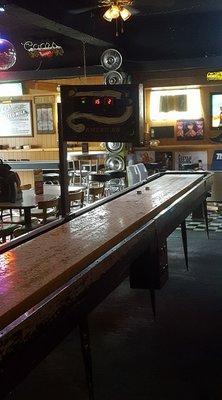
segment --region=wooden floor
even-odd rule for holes
[[[7,325],[73,276],[77,274],[89,264],[128,235],[151,219],[170,204],[197,184],[202,178],[195,175],[165,175],[137,189],[143,192],[139,194],[134,190],[79,217],[74,220],[36,238],[0,256],[0,329]],[[149,185],[149,190],[145,189]]]

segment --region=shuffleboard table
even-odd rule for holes
[[[162,287],[168,278],[168,268],[166,239],[177,226],[181,225],[186,250],[186,238],[185,219],[193,209],[202,203],[206,212],[206,198],[209,194],[212,177],[211,173],[175,173],[159,174],[111,198],[87,212],[82,211],[73,219],[0,255],[0,397],[4,395],[60,341],[77,323],[80,327],[83,353],[86,367],[89,397],[93,399],[90,353],[87,319],[88,314],[113,290],[117,287],[126,276],[130,276],[131,288],[146,288],[153,291]]]

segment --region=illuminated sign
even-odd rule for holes
[[[222,78],[222,71],[219,71],[215,72],[208,72],[207,75],[207,80],[211,81],[214,80],[212,81],[216,80],[220,80],[221,82]]]
[[[29,56],[33,58],[39,57],[44,58],[50,58],[54,56],[63,55],[64,53],[63,48],[59,45],[58,45],[54,42],[51,43],[45,42],[38,44],[31,41],[27,41],[23,44],[24,49],[28,52]]]

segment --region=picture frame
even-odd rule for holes
[[[0,100],[0,137],[33,137],[33,129],[32,108],[32,104],[30,100],[20,100],[6,101]]]
[[[195,140],[202,140],[204,137],[204,121],[203,117],[198,119],[190,119],[182,120],[184,119],[178,120],[176,122],[176,137],[178,141]]]
[[[55,132],[54,112],[54,108],[52,103],[37,103],[35,104],[36,116],[36,130],[37,134],[54,134]]]
[[[210,128],[213,129],[218,130],[222,129],[222,93],[220,92],[213,92],[215,93],[210,93],[210,117],[211,119],[210,124]]]

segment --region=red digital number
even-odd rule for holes
[[[96,98],[94,101],[94,104],[98,106],[99,105],[101,105],[101,99],[100,98]]]
[[[113,104],[113,98],[111,97],[106,97],[104,100],[104,104],[108,106],[112,106]]]

